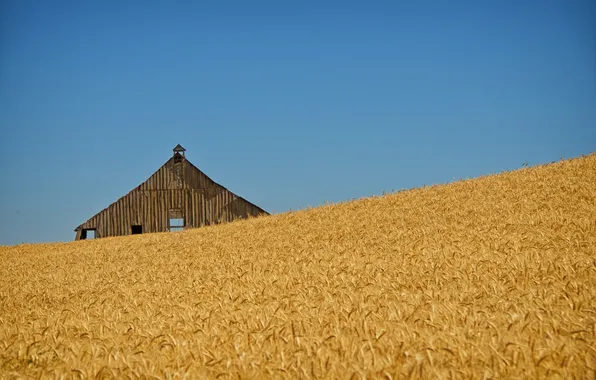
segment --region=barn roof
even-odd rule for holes
[[[95,217],[103,212],[111,206],[127,196],[131,193],[141,188],[158,172],[163,168],[171,165],[171,161],[175,162],[176,155],[185,150],[179,143],[174,149],[175,155],[171,157],[155,172],[146,180],[123,196],[78,226],[74,231],[80,230],[88,222]],[[195,171],[206,178],[207,180],[211,182],[216,186],[224,190],[229,191],[228,189],[213,180],[189,161],[186,158],[185,162],[186,168],[189,170]],[[188,189],[193,189],[200,190],[199,184],[192,181],[184,180],[184,187]],[[234,194],[237,198],[246,202],[254,206],[265,214],[270,214],[260,207],[250,202],[244,198]],[[176,149],[182,149],[177,152]]]

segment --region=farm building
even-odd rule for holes
[[[268,215],[266,211],[231,192],[224,187],[216,183],[186,159],[184,148],[178,144],[174,149],[172,157],[144,182],[124,196],[76,228],[76,240],[145,233],[175,231],[191,227],[198,227],[261,215]]]

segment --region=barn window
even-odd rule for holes
[[[133,235],[136,234],[143,234],[142,225],[132,225],[131,228],[131,232]]]
[[[169,220],[170,231],[179,231],[184,230],[184,218],[173,218]]]
[[[180,231],[184,229],[185,223],[184,217],[181,209],[170,209],[169,216],[169,230],[173,232],[174,231]]]
[[[81,240],[94,239],[96,238],[96,229],[83,229],[81,232]]]

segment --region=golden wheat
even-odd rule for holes
[[[177,233],[155,234],[58,244],[22,245],[0,249],[0,377],[101,378],[143,377],[170,378],[454,378],[592,378],[596,376],[596,154],[549,165],[355,201]]]

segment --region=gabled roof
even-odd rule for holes
[[[151,183],[158,172],[165,170],[167,171],[169,177],[173,180],[179,180],[181,176],[170,169],[176,165],[176,156],[172,156],[163,165],[146,180],[123,196],[78,226],[75,230],[76,231],[80,230],[85,224],[106,210],[111,206],[115,204],[132,193],[139,190],[146,190],[152,187]],[[238,199],[246,202],[254,206],[260,210],[265,214],[269,214],[265,210],[242,197],[229,191],[228,189],[214,181],[189,161],[185,159],[185,169],[197,174],[209,183],[211,183],[216,187],[233,194]],[[192,180],[192,176],[185,176],[182,186],[187,189],[201,190],[203,185],[198,182]],[[178,148],[185,150],[183,147],[178,144],[174,149]]]
[[[187,150],[184,148],[179,144],[177,144],[175,148],[173,150],[175,153],[184,152]]]

